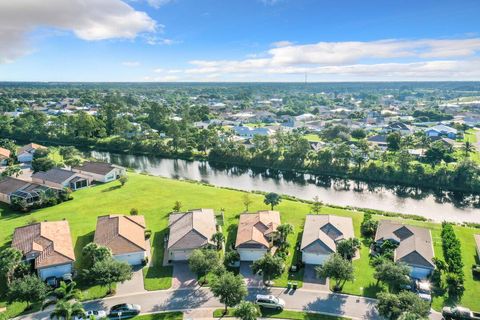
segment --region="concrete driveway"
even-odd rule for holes
[[[247,286],[250,287],[262,287],[264,286],[263,282],[263,278],[261,275],[257,275],[252,272],[251,266],[252,262],[241,262],[240,265],[240,273],[243,277]]]
[[[197,286],[197,277],[190,269],[187,262],[173,262],[172,289],[185,288],[193,288]]]
[[[329,286],[328,279],[322,278],[317,278],[315,269],[316,265],[314,265],[306,264],[305,266],[303,282],[303,288],[311,290],[329,291]]]
[[[133,270],[132,279],[124,282],[125,283],[118,283],[117,285],[116,294],[119,295],[126,295],[135,293],[139,293],[146,292],[144,285],[143,270],[142,272],[143,266],[133,266],[132,268]]]

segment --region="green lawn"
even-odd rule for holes
[[[183,318],[183,313],[181,312],[163,312],[159,313],[144,315],[137,316],[130,319],[137,320],[182,320]]]
[[[299,320],[337,320],[350,319],[348,318],[315,313],[310,313],[298,311],[290,311],[286,310],[280,311],[273,310],[261,309],[262,317],[265,318],[288,319]],[[218,309],[214,311],[213,316],[214,318],[229,317],[234,317],[234,309],[229,307],[227,315],[223,315],[224,309]]]
[[[319,136],[317,135],[319,134],[311,133],[309,134],[304,134],[304,138],[311,142],[320,142],[321,140]]]
[[[464,139],[463,139],[465,142],[468,141],[472,143],[476,143],[477,141],[476,133],[477,131],[473,129],[468,129],[464,134]]]
[[[92,240],[97,216],[112,213],[128,214],[131,208],[136,208],[145,216],[148,229],[152,230],[152,251],[154,267],[144,269],[145,285],[147,290],[165,289],[171,286],[171,268],[162,267],[164,239],[168,221],[167,217],[176,200],[181,201],[184,210],[195,208],[212,208],[219,212],[221,208],[225,209],[223,232],[227,240],[227,248],[235,239],[239,213],[243,211],[242,192],[212,187],[199,184],[130,173],[130,178],[126,185],[120,188],[118,182],[114,182],[78,191],[73,194],[74,200],[52,207],[39,210],[30,214],[20,214],[11,212],[6,206],[0,206],[0,221],[2,228],[0,235],[0,248],[9,245],[14,228],[25,224],[33,219],[37,221],[67,219],[70,224],[77,261],[76,266],[81,267],[81,249]],[[466,282],[466,291],[460,303],[465,306],[480,311],[480,299],[475,299],[475,293],[480,292],[480,281],[473,279],[470,268],[475,260],[475,245],[473,241],[473,233],[480,233],[480,230],[456,226],[455,229],[461,241],[464,255]],[[354,260],[355,272],[355,280],[344,287],[344,293],[374,297],[381,288],[377,287],[373,278],[373,270],[369,263],[368,246],[364,245],[361,250],[360,259]],[[288,239],[291,246],[287,264],[287,270],[293,261],[295,244],[300,241],[300,233],[303,227],[305,215],[309,212],[309,205],[301,202],[285,200],[275,209],[280,211],[282,221],[294,224],[295,232]],[[360,237],[359,227],[363,217],[363,213],[350,210],[327,207],[323,207],[321,213],[352,217],[356,236]],[[438,257],[442,256],[439,224],[405,220],[406,222],[431,228],[435,246],[435,252]],[[286,286],[289,279],[297,281],[301,287],[302,271],[292,275],[286,271],[279,279],[275,279],[275,286]],[[249,211],[254,211],[267,208],[263,202],[263,195],[251,194],[253,202]],[[96,287],[92,288],[84,288],[88,298],[98,298],[106,293],[105,288]],[[433,306],[438,310],[444,302],[443,298],[435,298]],[[0,283],[0,292],[5,292],[4,284]],[[381,215],[376,218],[386,218]]]

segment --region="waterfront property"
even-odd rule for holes
[[[255,261],[263,257],[266,253],[272,249],[274,240],[277,234],[276,233],[277,227],[281,224],[280,219],[280,213],[277,211],[259,211],[256,213],[245,213],[240,215],[238,227],[235,247],[240,256],[240,261]]]
[[[27,205],[31,205],[40,199],[40,195],[42,192],[46,192],[51,189],[46,186],[41,185],[10,177],[4,177],[0,179],[0,201],[7,204],[11,204],[13,199],[17,199],[24,200]]]
[[[49,277],[61,277],[66,274],[72,274],[75,257],[71,239],[70,229],[68,221],[54,221],[50,222],[42,222],[16,228],[13,235],[12,246],[22,252],[26,262],[32,263],[40,278],[45,279]]]
[[[213,209],[196,209],[183,213],[171,213],[169,216],[169,234],[167,248],[168,259],[172,261],[178,261],[187,260],[193,251],[193,250],[208,247],[212,247],[215,245],[211,239],[216,230],[216,225],[214,211]]]
[[[105,162],[85,162],[80,166],[72,168],[72,171],[89,176],[91,176],[94,181],[104,183],[112,181],[118,179],[120,176],[125,175],[126,171],[123,167]]]
[[[434,253],[431,233],[429,229],[415,226],[406,225],[389,220],[381,220],[378,226],[375,237],[375,244],[379,249],[386,240],[398,245],[394,251],[394,261],[404,263],[411,267],[411,277],[417,279],[425,279],[433,272],[435,265],[433,261]]]
[[[331,254],[336,252],[337,243],[341,240],[345,239],[354,238],[354,232],[352,218],[329,215],[310,215],[312,214],[306,216],[300,249],[302,253],[302,261],[307,264],[321,265]]]
[[[47,171],[42,171],[32,174],[32,181],[36,183],[46,185],[55,188],[60,189],[69,188],[74,191],[80,189],[88,187],[91,183],[93,179],[92,177],[72,171],[64,169],[58,168],[53,168]]]
[[[97,218],[97,223],[94,238],[94,242],[102,246],[109,248],[112,252],[113,256],[116,260],[126,262],[131,265],[138,265],[142,264],[146,257],[147,245],[145,238],[145,231],[146,225],[144,216],[140,215],[133,216],[117,215],[105,215]]]
[[[17,154],[17,160],[21,163],[27,163],[32,162],[34,154],[35,154],[36,150],[41,149],[47,149],[47,147],[34,143],[30,143],[18,149]]]

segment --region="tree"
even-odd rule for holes
[[[0,275],[6,278],[7,284],[12,281],[14,272],[21,262],[23,256],[22,252],[14,248],[8,247],[0,252]]]
[[[212,241],[216,244],[217,250],[221,250],[222,248],[223,243],[225,238],[222,232],[217,232],[213,234],[211,240]]]
[[[397,132],[393,132],[388,135],[386,139],[387,142],[387,146],[388,150],[393,151],[398,151],[400,148],[401,141],[401,137],[400,133]]]
[[[239,253],[235,250],[230,250],[225,253],[224,260],[224,265],[228,267],[228,266],[232,266],[236,264],[240,259],[240,257]]]
[[[247,295],[247,289],[245,283],[241,275],[235,275],[230,272],[226,272],[214,279],[214,280],[211,284],[211,291],[215,297],[219,298],[220,302],[225,305],[225,314],[229,308],[227,307],[232,307],[240,303]]]
[[[132,275],[132,269],[130,265],[124,262],[117,261],[111,258],[104,260],[95,262],[91,268],[84,270],[84,275],[86,279],[93,283],[103,286],[108,286],[109,293],[112,293],[112,288],[115,283],[119,282],[123,282],[131,279]]]
[[[254,273],[258,273],[262,274],[264,279],[265,283],[267,283],[273,278],[280,276],[283,272],[285,266],[284,261],[281,257],[277,256],[273,256],[269,253],[266,253],[262,258],[253,262],[251,268]]]
[[[316,272],[318,277],[325,278],[330,278],[335,280],[335,289],[341,290],[346,281],[353,281],[354,277],[354,273],[353,266],[350,261],[347,260],[337,253],[334,253],[327,258],[323,265],[315,267]]]
[[[42,157],[44,158],[34,158],[32,162],[32,168],[33,172],[46,171],[47,171],[55,167],[56,165],[55,161],[47,157]],[[38,151],[43,149],[40,149],[35,152],[35,156]]]
[[[271,210],[273,210],[275,206],[279,205],[281,201],[281,197],[277,193],[273,193],[273,192],[265,195],[264,202],[266,205],[270,205],[271,206]]]
[[[408,266],[404,264],[400,263],[396,263],[390,260],[386,259],[375,267],[374,277],[377,281],[382,282],[388,286],[390,292],[398,291],[401,287],[410,283],[410,270]]]
[[[28,307],[34,302],[43,301],[47,295],[48,291],[48,287],[38,276],[34,275],[27,275],[27,276],[13,280],[10,285],[8,290],[7,297],[10,302],[16,301],[25,302],[27,303]]]
[[[50,315],[50,319],[54,319],[71,320],[75,317],[85,317],[85,311],[82,304],[78,302],[71,303],[67,301],[59,301],[55,306],[55,308]]]
[[[365,130],[361,128],[357,128],[357,129],[352,130],[351,134],[352,138],[359,139],[364,139],[366,136],[366,134]]]
[[[314,214],[319,214],[323,205],[323,202],[319,200],[319,197],[317,196],[316,195],[313,199],[313,204],[312,202],[311,208],[312,212],[316,213]]]
[[[193,272],[200,278],[204,276],[217,267],[220,263],[219,257],[216,251],[208,249],[195,249],[191,254],[188,260],[189,266],[192,272]]]
[[[93,266],[96,262],[103,261],[112,258],[112,253],[110,249],[106,247],[97,244],[97,243],[92,242],[88,244],[82,249],[82,254],[85,258],[84,263],[86,262],[87,267]]]
[[[242,301],[236,307],[234,311],[234,316],[240,319],[241,320],[255,320],[261,315],[259,311],[257,306],[253,303],[248,301]]]
[[[294,232],[294,228],[292,224],[286,223],[282,224],[277,227],[277,232],[279,236],[278,241],[281,247],[283,247],[288,244],[287,239],[288,235],[292,234]]]
[[[388,319],[398,319],[402,315],[406,313],[410,313],[410,317],[414,315],[419,319],[427,318],[430,312],[430,307],[429,303],[421,299],[418,295],[413,292],[407,291],[401,291],[398,295],[386,292],[382,292],[377,295],[378,302],[377,303],[377,307],[379,314]]]
[[[122,187],[128,182],[128,176],[126,175],[122,175],[119,179],[119,183],[120,183]]]
[[[372,219],[372,215],[369,213],[365,213],[361,225],[361,232],[363,236],[367,238],[371,238],[375,235],[378,225],[378,221]]]
[[[11,166],[7,166],[1,174],[3,176],[13,176],[17,177],[23,173],[23,172],[20,166],[18,165],[9,165]]]
[[[253,200],[251,198],[249,193],[244,193],[242,196],[242,201],[245,208],[245,212],[248,212],[249,207],[253,202]]]
[[[180,212],[180,211],[182,207],[182,203],[179,201],[175,201],[174,206],[172,209],[173,209],[173,212]]]
[[[462,149],[464,153],[465,157],[468,157],[470,153],[474,152],[474,148],[471,142],[469,141],[464,141],[466,142],[462,145]]]
[[[43,308],[60,301],[64,301],[77,300],[81,300],[82,294],[81,290],[76,287],[76,283],[73,281],[69,283],[66,283],[62,280],[59,287],[52,291],[49,295],[52,299],[47,299],[43,306]]]
[[[355,238],[350,238],[348,239],[344,239],[337,242],[337,253],[341,255],[344,259],[351,260],[355,255],[357,251],[361,247],[361,243],[359,239]]]

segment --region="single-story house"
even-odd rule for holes
[[[273,130],[269,128],[263,127],[253,128],[245,126],[235,126],[233,129],[236,135],[241,137],[252,138],[256,135],[267,136],[269,136],[273,134]]]
[[[396,122],[389,123],[388,125],[384,127],[383,131],[386,132],[398,132],[403,135],[407,135],[413,133],[413,131],[411,127],[406,124],[405,123],[396,121]]]
[[[25,163],[32,162],[35,151],[39,149],[46,149],[46,147],[38,144],[32,143],[31,143],[19,148],[19,149],[17,153],[17,160],[22,163]]]
[[[380,148],[387,148],[388,146],[386,135],[375,135],[370,137],[369,138],[368,136],[367,141],[370,145],[377,146]]]
[[[7,149],[0,147],[0,165],[6,165],[8,160],[9,159],[11,155],[11,151]]]
[[[17,197],[26,201],[27,205],[31,204],[39,200],[39,193],[43,191],[44,192],[51,189],[46,186],[44,186],[34,183],[29,182],[11,177],[4,177],[0,179],[0,201],[9,204],[11,204],[13,198]]]
[[[126,171],[123,167],[108,163],[104,162],[84,162],[81,166],[72,168],[72,171],[90,176],[92,177],[94,181],[105,183],[118,179],[120,176],[125,175]]]
[[[58,189],[69,188],[75,191],[89,186],[93,179],[92,177],[72,171],[64,169],[58,168],[53,168],[45,172],[41,171],[33,174],[32,177],[32,181],[36,183],[43,184]]]
[[[94,238],[94,242],[111,250],[114,258],[119,261],[127,262],[131,265],[138,265],[142,264],[146,256],[147,248],[147,242],[145,238],[145,230],[146,226],[144,216],[140,215],[133,216],[117,215],[106,215],[97,217],[97,223]]]
[[[410,277],[417,279],[425,279],[431,274],[435,267],[433,260],[434,256],[434,252],[432,238],[430,230],[426,228],[411,226],[388,220],[380,220],[375,237],[375,242],[377,246],[381,246],[384,241],[388,240],[398,245],[394,252],[394,261],[404,263],[411,267]]]
[[[445,125],[438,125],[425,129],[425,133],[428,137],[445,136],[446,136],[451,139],[456,139],[456,138],[458,131],[455,129]]]
[[[332,215],[307,215],[305,222],[300,249],[302,253],[302,261],[307,264],[312,264],[319,265],[323,264],[330,255],[336,252],[337,244],[340,240],[354,238],[354,232],[352,219],[348,217],[343,217]]]
[[[476,245],[476,249],[478,258],[480,261],[480,234],[475,234],[474,237]]]
[[[188,260],[193,250],[213,246],[212,236],[216,231],[216,223],[214,211],[213,209],[196,209],[183,213],[172,213],[169,217],[169,234],[167,247],[169,260],[176,261]]]
[[[15,229],[12,242],[12,247],[18,249],[23,253],[24,257],[27,262],[33,262],[36,270],[40,278],[44,280],[49,277],[61,277],[66,274],[73,274],[73,264],[75,259],[71,236],[68,221],[63,221],[42,222],[20,227]]]
[[[240,215],[235,247],[240,256],[240,261],[254,261],[263,257],[273,246],[273,241],[277,235],[277,227],[281,224],[280,219],[280,213],[277,211],[259,211],[256,213],[245,213]]]

